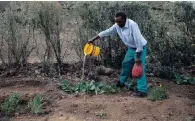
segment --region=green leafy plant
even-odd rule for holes
[[[106,83],[92,81],[90,82],[86,81],[82,81],[76,84],[77,85],[71,85],[68,81],[64,80],[66,81],[62,81],[62,88],[65,92],[72,93],[79,93],[94,94],[98,95],[99,94],[111,93],[115,93],[119,91],[119,88],[115,87],[117,86],[112,85],[104,84]]]
[[[6,113],[8,115],[10,115],[16,111],[19,107],[20,96],[16,93],[12,93],[11,95],[6,98],[3,102],[1,106],[2,107],[2,111]]]
[[[31,111],[33,114],[37,114],[41,113],[42,107],[42,103],[43,97],[40,95],[36,95],[29,103],[28,105],[31,110]]]
[[[62,90],[63,90],[68,93],[73,93],[74,91],[74,89],[72,85],[66,80],[64,80],[63,82],[62,80],[61,86]]]
[[[161,100],[163,100],[167,98],[168,97],[166,91],[164,87],[154,87],[154,89],[153,87],[149,93],[148,98],[148,99],[152,101]]]
[[[181,75],[179,74],[175,74],[176,83],[179,84],[190,84],[194,85],[195,83],[195,78],[190,76]]]

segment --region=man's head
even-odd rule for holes
[[[127,16],[126,15],[124,12],[117,12],[115,16],[115,24],[116,22],[119,27],[124,27],[125,25]]]

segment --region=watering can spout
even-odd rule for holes
[[[84,47],[84,52],[85,56],[88,55],[89,55],[97,57],[100,53],[100,48],[98,46],[94,46],[94,45],[90,43],[90,44],[87,43]]]

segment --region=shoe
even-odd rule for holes
[[[147,95],[148,94],[143,92],[137,91],[134,95],[134,96],[139,97],[146,97]]]
[[[125,86],[125,85],[120,83],[120,81],[118,81],[116,85],[117,87],[124,88]]]

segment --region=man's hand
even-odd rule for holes
[[[142,64],[140,57],[141,57],[141,53],[143,52],[137,52],[136,55],[136,59],[135,63],[139,66],[141,66],[141,62]]]
[[[142,63],[140,58],[137,58],[135,62],[137,65],[137,66],[141,66]]]
[[[90,44],[94,42],[96,40],[88,40],[88,42],[86,43]]]

